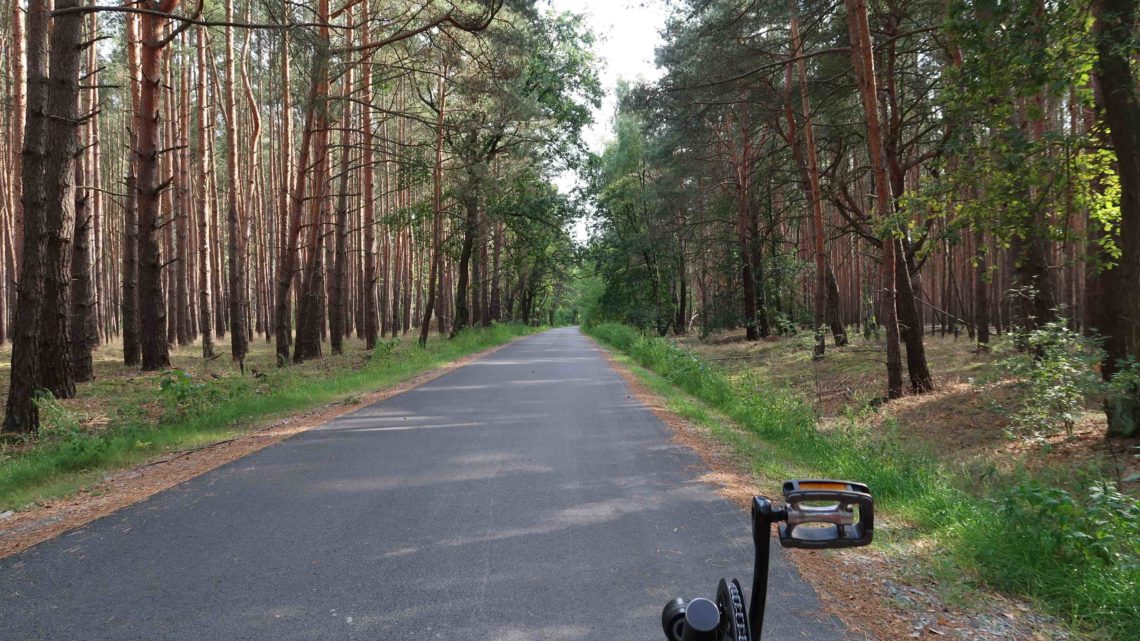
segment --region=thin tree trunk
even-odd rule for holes
[[[231,341],[231,356],[243,371],[245,358],[248,351],[248,331],[246,323],[248,254],[245,241],[247,235],[245,217],[240,200],[241,191],[237,159],[237,117],[236,108],[233,27],[225,27],[225,86],[227,154],[227,178],[229,182],[227,205],[228,263],[228,304]],[[225,16],[228,23],[233,23],[233,0],[225,0]]]
[[[210,359],[216,356],[213,332],[212,268],[211,259],[212,238],[210,222],[212,218],[209,188],[209,168],[213,161],[212,152],[212,127],[207,106],[205,58],[206,54],[205,29],[197,29],[196,34],[197,87],[197,145],[198,149],[196,174],[198,184],[202,191],[198,200],[199,304],[199,320],[203,358]]]
[[[86,190],[75,190],[75,211],[73,253],[71,267],[72,284],[70,312],[72,316],[70,358],[76,383],[93,380],[92,344],[97,335],[92,294],[91,262],[92,218],[90,208],[93,192]],[[77,185],[84,184],[84,173],[89,171],[77,160],[75,170],[75,181]]]
[[[10,53],[12,73],[12,120],[8,143],[11,156],[11,183],[10,187],[12,204],[14,245],[13,265],[21,265],[23,241],[23,172],[22,168],[27,111],[26,86],[28,81],[27,66],[25,60],[25,15],[21,8],[22,0],[12,0],[11,23],[11,49]],[[18,272],[9,281],[18,280]],[[28,8],[29,14],[32,9],[30,4]]]
[[[453,335],[468,326],[470,321],[469,292],[471,261],[477,227],[478,210],[480,202],[479,190],[475,178],[470,178],[468,186],[468,192],[464,200],[464,209],[465,213],[463,231],[463,239],[458,267],[458,277],[456,285],[455,314],[452,331]]]
[[[124,219],[122,279],[122,334],[125,366],[138,366],[141,362],[141,341],[139,329],[139,300],[138,287],[139,265],[138,184],[138,161],[136,153],[132,153],[127,161],[126,194]],[[131,97],[131,114],[128,141],[132,150],[137,149],[138,135],[142,119],[140,101],[139,18],[137,14],[127,14],[126,21],[129,85]]]
[[[793,11],[790,23],[792,54],[795,59],[799,84],[804,125],[804,145],[806,153],[806,171],[809,185],[808,194],[812,211],[812,226],[816,275],[814,298],[814,325],[813,330],[815,337],[814,356],[821,359],[825,352],[824,326],[827,322],[828,288],[827,280],[828,270],[825,243],[825,233],[822,198],[810,98],[800,36],[798,18]],[[833,332],[836,344],[843,344],[847,341],[841,328],[838,333]]]
[[[190,311],[190,217],[191,213],[189,129],[190,125],[189,104],[189,62],[184,55],[181,59],[179,117],[175,129],[178,133],[178,177],[177,181],[178,205],[174,213],[176,222],[176,244],[177,260],[175,266],[177,325],[177,339],[179,345],[184,346],[191,344],[193,340]],[[182,44],[185,49],[185,40],[183,36]]]
[[[362,54],[362,90],[361,127],[363,134],[362,180],[363,184],[363,298],[362,302],[363,330],[366,350],[372,351],[376,346],[378,330],[376,244],[376,223],[374,207],[374,161],[373,146],[375,142],[372,131],[372,87],[374,80],[371,50]],[[362,40],[366,42],[370,40],[370,3],[364,1],[361,5],[362,16],[361,20]]]
[[[883,143],[878,114],[878,103],[872,47],[865,0],[845,0],[848,16],[851,49],[857,84],[864,109],[866,136],[876,193],[876,208],[880,219],[889,220],[893,214],[891,188],[883,155]],[[884,288],[883,321],[886,327],[886,341],[888,386],[887,397],[891,399],[900,398],[902,394],[901,356],[899,342],[899,329],[896,308],[896,244],[891,230],[891,236],[883,240],[882,283]]]
[[[430,322],[436,302],[437,281],[440,277],[442,254],[442,174],[446,93],[446,78],[448,71],[447,62],[441,62],[437,90],[438,103],[436,106],[437,110],[435,162],[433,169],[433,214],[431,260],[426,308],[423,314],[419,345],[425,348],[430,330]]]
[[[352,122],[349,98],[353,96],[352,68],[345,72],[343,91],[345,97],[341,121],[341,151],[339,173],[339,189],[334,228],[334,240],[335,244],[332,287],[330,288],[329,313],[329,330],[332,354],[343,353],[343,339],[346,333],[347,303],[347,280],[348,200],[351,137],[350,130]],[[351,21],[351,11],[347,20]],[[351,30],[347,31],[351,37]]]

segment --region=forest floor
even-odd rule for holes
[[[679,342],[738,380],[745,377],[790,388],[813,404],[824,430],[854,418],[875,428],[896,430],[901,443],[960,471],[959,477],[983,481],[998,473],[1008,473],[1023,469],[1036,474],[1068,475],[1075,469],[1093,469],[1115,480],[1127,491],[1140,494],[1140,456],[1140,438],[1105,440],[1105,415],[1098,407],[1087,407],[1071,431],[1033,438],[1019,437],[1013,429],[1010,414],[1019,401],[1020,390],[995,367],[997,355],[978,352],[970,338],[927,334],[924,343],[936,387],[933,393],[908,396],[885,405],[883,411],[866,412],[884,393],[885,351],[881,343],[855,335],[849,346],[838,348],[829,343],[824,359],[812,360],[812,338],[806,334],[769,341],[747,342],[742,331],[717,333],[705,338],[685,337]]]
[[[499,325],[490,330],[465,333],[450,341],[433,335],[426,350],[417,348],[413,336],[383,340],[373,352],[365,351],[363,341],[347,338],[342,355],[332,355],[326,342],[324,358],[285,368],[277,368],[272,344],[259,340],[252,342],[244,376],[228,356],[228,342],[219,341],[215,360],[202,359],[200,344],[171,349],[171,370],[144,373],[122,365],[120,344],[103,345],[96,352],[95,381],[78,385],[77,398],[41,403],[41,431],[34,439],[9,436],[0,441],[0,557],[11,554],[235,459],[355,409],[431,380],[496,347],[535,330],[517,325]],[[10,347],[1,352],[0,386],[7,391]]]
[[[1024,392],[1000,374],[997,355],[978,354],[969,338],[927,336],[928,359],[938,387],[934,393],[906,397],[882,406],[884,355],[881,344],[858,337],[846,348],[829,346],[824,360],[811,360],[811,336],[802,335],[749,344],[741,331],[671,339],[733,380],[733,389],[772,399],[778,409],[782,398],[800,398],[811,404],[819,432],[837,432],[837,443],[847,442],[841,434],[852,429],[876,442],[861,447],[854,457],[871,456],[879,447],[891,462],[894,448],[908,449],[919,460],[935,461],[949,494],[964,492],[984,504],[994,500],[996,489],[1036,478],[1051,487],[1073,487],[1098,478],[1115,479],[1130,495],[1140,493],[1137,481],[1123,482],[1140,471],[1140,439],[1106,442],[1103,414],[1090,406],[1070,433],[1032,439],[1014,433],[1010,414]],[[1007,639],[1025,641],[1114,638],[1132,638],[1123,619],[1113,621],[1110,607],[1101,615],[1074,615],[1084,623],[1070,624],[1062,613],[1073,612],[1071,604],[1030,598],[996,588],[972,565],[971,540],[991,541],[1002,536],[970,537],[975,519],[960,527],[950,521],[932,526],[921,506],[912,516],[906,499],[894,498],[887,510],[877,515],[877,544],[867,549],[821,552],[792,551],[791,558],[833,609],[848,625],[878,639],[935,638],[970,640]],[[617,349],[614,356],[636,386],[637,392],[673,426],[680,440],[702,453],[712,470],[705,480],[718,486],[722,494],[746,507],[753,494],[779,495],[782,479],[826,474],[827,462],[783,441],[769,442],[762,427],[744,425],[701,399],[714,380],[648,343],[629,350],[605,326],[595,335]],[[1033,565],[1015,562],[1008,567],[1011,575]],[[1096,627],[1097,621],[1114,622],[1112,633]],[[1065,584],[1084,587],[1078,579]]]

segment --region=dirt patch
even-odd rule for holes
[[[876,547],[837,551],[784,550],[803,578],[815,589],[826,612],[840,619],[852,631],[880,641],[917,638],[961,640],[1060,641],[1074,638],[1056,619],[1036,612],[1029,604],[981,589],[960,599],[964,605],[950,605],[936,576],[923,569],[922,555],[930,553],[929,546],[918,540],[905,550]],[[700,470],[699,480],[713,485],[718,493],[744,509],[749,509],[753,495],[779,496],[782,479],[757,478],[740,458],[732,455],[731,448],[711,435],[708,430],[667,410],[667,399],[651,390],[605,348],[598,347],[613,369],[625,379],[634,397],[646,405],[674,431],[674,441],[695,451],[708,468]],[[895,527],[906,527],[903,523],[886,522]]]
[[[390,387],[275,421],[234,438],[189,450],[173,452],[150,462],[106,475],[104,480],[71,496],[0,517],[0,559],[13,554],[121,509],[208,471],[302,432],[312,429],[361,407],[387,399],[422,385],[460,367],[505,347],[511,342],[467,356]]]

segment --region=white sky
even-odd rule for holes
[[[664,25],[666,10],[663,0],[549,0],[551,6],[557,11],[567,11],[585,15],[588,24],[597,37],[594,48],[600,60],[600,77],[605,94],[600,108],[594,112],[594,123],[586,130],[584,137],[591,150],[600,154],[605,143],[611,136],[612,122],[616,107],[615,91],[619,79],[654,81],[662,75],[654,62],[655,50],[661,42],[659,31]],[[555,181],[563,192],[567,193],[578,183],[575,173],[567,172]],[[580,241],[585,239],[584,222],[580,222],[575,234]]]
[[[595,52],[600,59],[601,82],[606,93],[601,109],[595,112],[595,123],[586,133],[585,138],[593,151],[600,152],[610,132],[612,119],[616,106],[615,90],[619,79],[654,81],[662,75],[654,63],[655,49],[661,42],[659,31],[664,25],[666,9],[662,0],[550,0],[551,7],[559,11],[567,11],[585,15],[589,26],[596,35]]]

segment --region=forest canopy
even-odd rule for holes
[[[618,320],[666,335],[744,327],[749,341],[806,329],[815,334],[815,357],[826,353],[826,336],[842,347],[851,331],[885,336],[888,398],[929,391],[935,384],[924,350],[923,326],[966,332],[984,351],[994,335],[1010,335],[1026,350],[1033,334],[1056,322],[1103,342],[1102,374],[1125,392],[1109,408],[1111,432],[1135,433],[1137,310],[1138,261],[1137,127],[1135,3],[1114,1],[893,0],[886,2],[759,2],[681,0],[673,4],[656,60],[665,73],[659,81],[623,87],[612,138],[591,173],[595,228],[587,259],[601,282],[588,314],[595,321]]]

